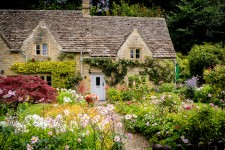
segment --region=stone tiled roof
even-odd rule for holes
[[[55,39],[56,39],[64,52],[90,52],[91,56],[107,56],[116,57],[118,51],[121,46],[134,29],[136,29],[146,44],[152,51],[153,57],[168,58],[175,58],[175,51],[168,31],[166,22],[164,18],[136,17],[128,17],[106,16],[99,16],[83,17],[81,11],[59,10],[0,10],[0,27],[4,36],[9,43],[12,49],[20,49],[23,42],[32,32],[36,28],[40,21],[42,21],[47,25]]]

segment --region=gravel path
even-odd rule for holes
[[[145,139],[145,137],[138,133],[133,134],[133,138],[129,140],[125,143],[125,150],[149,150],[150,146],[149,142]],[[119,114],[115,112],[114,111],[113,118],[116,118],[115,122],[122,122],[122,118],[124,117]],[[120,127],[121,128],[117,127],[116,129],[117,133],[124,133],[125,129],[124,130],[124,126]],[[108,103],[104,102],[100,102],[102,103],[99,103],[97,107],[101,109],[101,107],[105,107],[103,106]]]

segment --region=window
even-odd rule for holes
[[[130,52],[130,58],[135,59],[140,59],[140,49],[131,49]]]
[[[45,56],[49,55],[48,54],[48,48],[47,44],[37,44],[36,47],[36,55],[41,55],[41,54]]]
[[[48,85],[50,85],[51,87],[52,83],[52,79],[50,75],[44,75],[40,76],[42,80],[46,81]]]
[[[96,77],[96,86],[100,86],[100,77]]]

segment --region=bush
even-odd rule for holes
[[[173,61],[167,60],[163,60],[147,58],[145,61],[144,68],[145,70],[141,73],[149,76],[149,80],[154,82],[157,86],[161,81],[165,82],[167,82],[169,83],[174,81],[175,77],[175,67]]]
[[[191,76],[189,66],[189,61],[185,55],[184,57],[181,53],[177,53],[177,55],[176,59],[179,66],[179,77],[177,82],[182,83],[188,79],[192,77]]]
[[[214,92],[214,91],[210,85],[206,84],[201,87],[196,89],[194,95],[194,101],[198,102],[207,103],[211,102],[212,95]]]
[[[15,110],[18,105],[18,103],[26,102],[33,103],[51,103],[56,102],[57,91],[49,85],[39,77],[33,76],[18,76],[16,77],[10,77],[0,78],[0,101],[1,103],[14,104]]]
[[[196,45],[190,50],[188,58],[190,67],[190,71],[192,75],[197,76],[197,75],[201,77],[202,79],[203,71],[203,70],[209,67],[213,66],[217,64],[220,64],[225,62],[225,49],[219,44],[212,45],[208,43],[207,43],[203,45]]]
[[[225,79],[225,66],[223,65],[217,65],[212,69],[208,69],[204,71],[204,80],[205,80],[207,84],[211,85],[214,89],[215,90],[219,93],[222,91],[224,91]]]
[[[174,84],[175,83],[162,83],[158,88],[158,89],[160,93],[165,92],[174,92],[176,88]]]

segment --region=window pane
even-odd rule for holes
[[[51,86],[51,76],[47,76],[47,84]]]
[[[96,86],[100,86],[100,77],[96,77]]]
[[[136,58],[140,58],[140,50],[138,49],[136,49]]]
[[[43,75],[42,77],[41,75],[41,79],[44,80],[45,80]]]
[[[43,44],[42,47],[42,54],[45,55],[49,55],[47,54],[48,52],[47,44]]]
[[[40,54],[40,45],[36,45],[36,54]]]
[[[130,58],[134,58],[134,50],[130,50]]]

